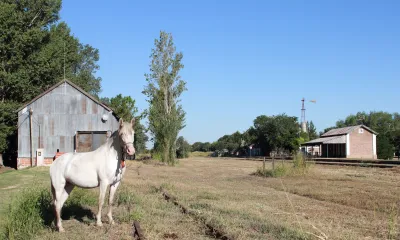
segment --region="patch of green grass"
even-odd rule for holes
[[[32,184],[32,181],[31,181],[27,179],[43,180],[47,178],[48,180],[49,173],[49,169],[46,167],[38,167],[34,168],[26,168],[26,169],[10,171],[0,174],[0,189],[15,185],[24,184]]]
[[[10,200],[8,206],[8,211],[4,223],[1,227],[0,239],[31,239],[45,229],[50,227],[54,219],[54,215],[52,202],[52,198],[49,187],[43,186],[43,184],[33,184],[35,187],[26,188],[16,193]],[[98,197],[95,191],[79,188],[75,188],[64,205],[62,211],[62,217],[68,219],[72,217],[84,218],[86,217],[93,218],[91,210],[81,207],[84,206],[96,206]]]
[[[268,169],[258,168],[255,174],[256,175],[266,177],[282,177],[287,175],[290,170],[289,167],[283,164],[277,166],[273,169]]]
[[[309,170],[312,165],[314,165],[314,163],[309,161],[310,162],[307,162],[307,158],[301,153],[297,153],[294,157],[292,163],[293,161],[293,166],[291,170],[292,175],[298,174],[303,175],[305,175]]]
[[[151,154],[152,159],[157,160],[161,162],[162,160],[162,153],[160,152],[155,152]]]
[[[282,160],[281,164],[275,164],[276,166],[272,169],[270,169],[258,168],[254,174],[259,176],[266,177],[282,177],[287,176],[302,175],[306,175],[313,164],[308,162],[307,161],[303,154],[300,153],[295,155],[293,161],[289,164],[285,164]]]
[[[390,206],[388,218],[388,234],[387,239],[393,240],[395,239],[399,239],[400,237],[400,231],[398,223],[399,211],[398,206],[397,208],[396,204],[392,204],[394,205]]]
[[[201,193],[197,196],[197,199],[214,200],[219,200],[219,197],[215,194],[208,192],[203,192]]]
[[[163,183],[159,186],[163,189],[170,190],[174,190],[175,188],[175,186],[173,184],[169,183]]]
[[[7,172],[0,174],[0,225],[4,227],[6,220],[7,216],[9,213],[9,203],[12,202],[14,195],[19,194],[20,190],[25,188],[34,186],[38,187],[42,186],[48,189],[49,183],[49,169],[46,167],[38,167],[34,168],[29,168],[21,170],[15,170]]]
[[[127,205],[131,206],[131,205],[140,203],[140,199],[127,187],[124,185],[119,188],[121,189],[117,189],[116,195],[115,199],[118,206],[123,205]]]
[[[311,239],[309,235],[306,235],[301,232],[294,229],[292,229],[282,225],[272,224],[273,223],[266,224],[262,222],[258,221],[255,221],[250,223],[250,228],[262,234],[269,234],[273,235],[276,239],[283,239],[304,240]]]
[[[213,152],[204,152],[194,151],[196,152],[191,152],[189,155],[189,157],[210,157],[212,153]]]
[[[210,209],[211,208],[209,204],[205,203],[192,203],[194,204],[190,204],[189,207],[196,210]]]
[[[77,206],[81,205],[92,206],[97,206],[98,202],[98,196],[95,191],[88,189],[84,189],[76,187],[75,187],[68,198],[64,206],[67,207],[75,205]]]
[[[6,219],[2,238],[7,239],[31,239],[37,233],[51,223],[51,198],[49,189],[38,187],[34,187],[22,191],[12,199]]]
[[[141,221],[139,220],[143,219],[144,213],[142,208],[137,205],[132,209],[129,207],[127,211],[123,211],[122,213],[117,215],[116,218],[121,222],[127,223],[131,223],[133,221]]]

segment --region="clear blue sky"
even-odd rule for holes
[[[136,99],[140,111],[148,107],[142,92],[145,83],[144,73],[149,71],[150,51],[161,29],[172,33],[178,50],[183,52],[185,68],[180,73],[190,90],[182,95],[183,106],[187,113],[186,128],[180,133],[192,143],[196,141],[213,141],[225,134],[246,130],[257,116],[283,113],[300,117],[301,98],[318,100],[316,104],[307,103],[306,119],[314,122],[318,130],[334,125],[336,121],[358,111],[382,110],[392,112],[399,111],[400,75],[400,1],[222,1],[218,0],[188,1],[89,1],[65,0],[61,13],[62,20],[67,22],[73,33],[81,42],[89,44],[100,50],[100,70],[97,74],[103,78],[101,96],[111,97],[117,94],[129,95]]]

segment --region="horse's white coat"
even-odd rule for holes
[[[111,224],[114,223],[112,216],[112,204],[115,192],[119,184],[122,179],[126,169],[121,167],[121,163],[124,151],[131,156],[136,152],[133,146],[134,136],[133,128],[134,124],[133,118],[131,123],[124,123],[121,118],[119,130],[113,133],[107,142],[94,151],[83,153],[67,153],[62,155],[54,161],[50,168],[50,173],[53,199],[53,203],[55,208],[56,220],[56,226],[60,232],[64,231],[61,222],[61,209],[75,185],[82,188],[91,188],[100,187],[99,206],[97,217],[97,226],[102,226],[101,217],[101,209],[103,204],[106,191],[108,186],[110,186],[109,206],[109,210],[107,215]]]

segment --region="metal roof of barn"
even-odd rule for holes
[[[375,134],[379,134],[378,133],[364,125],[355,125],[357,126],[352,126],[340,128],[332,129],[325,133],[321,135],[321,137],[336,136],[341,135],[345,135],[351,132],[356,129],[361,128],[363,128]]]
[[[327,144],[342,144],[346,143],[346,136],[344,135],[340,135],[342,136],[338,136],[324,137],[312,140],[301,145],[310,145]]]
[[[50,92],[59,86],[64,83],[67,83],[89,98],[95,102],[100,105],[108,111],[112,111],[113,113],[113,110],[105,104],[101,102],[91,95],[76,85],[70,81],[66,79],[63,80],[57,83],[42,93],[37,96],[27,103],[24,104],[18,109],[15,111],[18,112],[22,110],[22,109],[34,102],[38,99]],[[119,120],[118,116],[114,115],[118,118]]]

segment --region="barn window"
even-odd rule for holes
[[[106,142],[107,138],[107,132],[105,131],[78,131],[76,134],[76,152],[88,152],[96,150],[99,147]]]
[[[360,135],[361,134],[364,132],[364,129],[360,128],[359,131]]]

